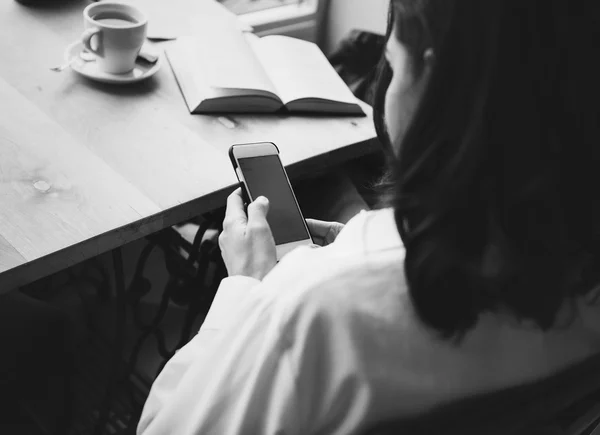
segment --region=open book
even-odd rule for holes
[[[330,64],[318,46],[310,42],[283,36],[267,36],[262,38],[229,28],[208,37],[181,37],[165,51],[187,105],[191,113],[253,113],[298,112],[355,115],[365,115],[352,93]]]

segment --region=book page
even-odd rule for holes
[[[199,56],[190,55],[197,52],[198,43],[195,37],[182,37],[172,43],[165,52],[176,78],[179,87],[190,112],[195,113],[229,112],[234,113],[261,112],[275,112],[281,108],[282,104],[278,96],[274,92],[274,88],[267,78],[261,79],[265,73],[261,68],[255,76],[248,81],[248,77],[233,77],[237,82],[228,81],[220,86],[253,86],[255,89],[247,89],[228,87],[220,87],[218,82],[211,78],[210,68],[206,68],[205,63]]]
[[[316,44],[294,38],[282,36],[267,36],[256,40],[252,40],[253,49],[276,88],[278,94],[284,104],[301,99],[319,99],[357,105],[357,100],[345,83],[339,76],[320,49]]]
[[[173,42],[173,47],[189,61],[187,63],[199,86],[227,89],[256,90],[276,94],[275,88],[250,46],[244,34],[238,30],[225,27],[216,30],[209,36],[182,37]]]

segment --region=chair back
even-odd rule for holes
[[[598,423],[600,416],[600,355],[590,358],[548,378],[527,384],[466,398],[440,406],[422,415],[382,423],[367,431],[366,435],[518,435],[524,434],[531,435],[580,435],[589,434]]]

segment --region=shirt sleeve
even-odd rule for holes
[[[154,383],[144,408],[138,428],[137,435],[192,434],[256,434],[260,433],[297,434],[299,429],[296,413],[296,390],[287,348],[282,339],[279,312],[273,309],[274,298],[267,297],[273,292],[265,292],[259,281],[240,277],[226,278],[221,285],[205,322],[199,333],[170,360]]]

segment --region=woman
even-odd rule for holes
[[[594,2],[499,0],[392,0],[392,27],[381,82],[380,138],[389,145],[391,174],[387,208],[361,214],[349,222],[329,247],[297,249],[276,265],[274,243],[266,221],[269,201],[259,198],[244,211],[239,191],[230,196],[220,244],[230,277],[224,280],[201,332],[171,360],[154,384],[139,426],[138,434],[356,434],[380,421],[421,413],[452,400],[544,378],[600,352],[600,309],[594,303],[600,278],[599,200],[596,191],[600,179],[594,163],[600,161],[597,96],[593,86],[600,75],[590,53],[598,15],[591,12]],[[339,227],[313,222],[312,227],[331,239]]]

